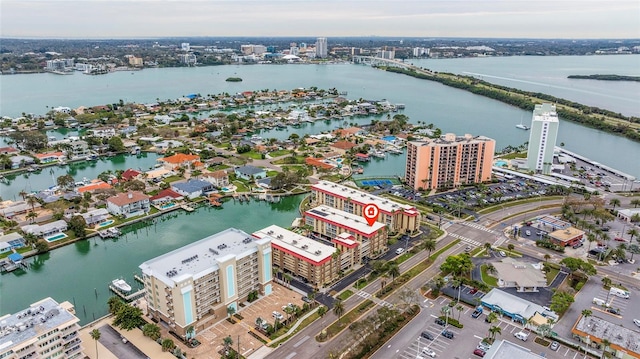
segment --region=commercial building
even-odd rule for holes
[[[547,287],[546,275],[541,271],[541,266],[519,261],[512,258],[505,258],[501,261],[492,263],[495,269],[498,280],[498,285],[502,288],[517,288],[517,292],[538,292],[540,287]]]
[[[270,238],[272,251],[272,260],[273,266],[278,268],[317,287],[319,287],[332,282],[338,278],[339,267],[337,258],[333,259],[338,249],[334,247],[295,233],[275,225],[253,232],[253,236],[261,239],[266,238]]]
[[[0,358],[7,359],[30,358],[61,358],[65,359],[84,358],[82,343],[78,333],[80,328],[78,324],[79,320],[76,316],[72,304],[68,302],[58,303],[50,297],[30,305],[27,309],[15,314],[8,314],[0,317]]]
[[[635,358],[640,358],[640,332],[610,322],[593,314],[592,316],[581,316],[574,325],[571,331],[574,337],[587,345],[601,349],[605,349],[602,341],[606,339],[609,343],[605,351],[610,353],[616,358],[628,359]]]
[[[238,229],[231,228],[145,262],[139,266],[142,270],[149,315],[165,324],[179,336],[185,337],[188,328],[193,326],[196,331],[201,330],[227,316],[227,308],[239,309],[238,304],[246,301],[250,292],[256,292],[262,295],[269,295],[272,291],[272,267],[270,238],[257,239]]]
[[[547,310],[539,305],[501,290],[494,288],[481,298],[481,304],[492,311],[496,312],[498,314],[507,316],[513,320],[524,324],[537,313],[538,313],[545,317],[554,319],[557,322],[558,317],[555,313]]]
[[[568,228],[557,230],[548,234],[549,238],[551,242],[557,245],[564,246],[572,246],[576,244],[582,240],[584,236],[585,232],[581,230],[577,229],[573,227],[568,227]]]
[[[345,233],[349,234],[352,241],[358,242],[358,258],[362,259],[367,258],[375,258],[388,250],[386,246],[388,234],[386,227],[383,223],[375,222],[371,227],[363,217],[343,211],[325,205],[321,205],[305,212],[304,217],[304,223],[322,239],[330,243],[341,234]]]
[[[527,161],[527,168],[538,173],[542,173],[547,174],[551,172],[553,161],[554,150],[558,131],[559,123],[555,105],[550,103],[544,103],[535,105],[533,116],[530,128],[530,135],[528,144]]]
[[[374,204],[379,208],[380,212],[377,221],[387,225],[390,232],[413,232],[419,229],[421,218],[420,212],[414,206],[403,204],[356,189],[339,184],[327,181],[320,181],[311,187],[311,193],[310,202],[311,206],[324,205],[338,209],[357,216],[362,220],[363,207],[369,204]]]
[[[529,349],[516,344],[506,340],[500,339],[496,339],[489,349],[485,354],[483,358],[488,359],[515,359],[513,358],[522,359],[541,359],[546,358],[533,352]]]
[[[317,38],[315,46],[316,50],[316,57],[321,58],[326,58],[328,54],[328,47],[327,38],[323,37],[319,37],[321,38]]]
[[[441,137],[418,142],[407,142],[407,153],[405,179],[407,184],[416,190],[421,189],[436,189],[490,181],[491,177],[492,165],[495,148],[495,140],[482,136],[473,136],[469,134],[459,136],[449,133]]]

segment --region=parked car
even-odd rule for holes
[[[531,235],[531,231],[527,229],[528,230],[524,231],[524,235],[525,233],[528,237],[529,236]]]
[[[283,320],[284,318],[284,316],[280,313],[276,311],[272,312],[272,317],[275,319],[279,320]]]
[[[395,252],[397,256],[398,255],[399,255],[403,253],[404,252],[404,248],[400,247],[402,248],[397,248]]]
[[[584,244],[581,242],[579,242],[575,244],[571,247],[575,249],[582,247]]]
[[[506,253],[503,251],[501,251],[499,252],[500,256],[505,257],[506,257]]]
[[[433,340],[434,338],[432,334],[427,331],[423,331],[421,334],[421,337],[426,339],[429,340]]]
[[[428,357],[434,358],[436,357],[436,353],[432,350],[428,348],[424,348],[421,353],[423,355],[430,356]]]
[[[478,292],[478,289],[476,288],[472,288],[469,293],[470,294],[474,294]]]
[[[555,351],[557,351],[559,348],[559,343],[557,341],[553,341],[550,346],[549,349]]]
[[[477,348],[473,352],[473,354],[480,357],[484,357],[485,355],[485,351],[482,350]]]
[[[303,302],[308,303],[310,303],[314,301],[312,300],[306,296],[304,296],[301,298]]]
[[[523,341],[527,341],[529,335],[530,334],[522,331],[515,333],[514,336],[519,339]]]
[[[638,319],[633,319],[634,324],[639,327],[640,327],[640,320]]]
[[[441,334],[446,338],[451,339],[455,338],[454,337],[454,333],[450,331],[445,329],[446,330],[443,330]]]
[[[618,315],[620,314],[620,310],[616,308],[607,308],[607,312],[611,313],[612,314]]]
[[[446,321],[439,318],[436,318],[435,321],[435,323],[441,326],[445,326],[446,323],[444,322]]]
[[[491,346],[491,345],[482,341],[478,344],[477,348],[485,352],[489,350]]]
[[[614,240],[616,241],[623,242],[627,242],[627,240],[623,238],[619,237],[615,237]]]

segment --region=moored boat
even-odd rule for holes
[[[131,291],[132,288],[131,287],[125,280],[121,279],[117,279],[112,281],[112,285],[119,290],[124,291],[122,292],[127,292]]]

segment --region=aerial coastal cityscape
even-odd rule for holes
[[[149,9],[151,16],[132,26],[130,36],[52,35],[73,24],[52,26],[51,38],[19,29],[15,19],[51,9],[46,1],[33,13],[12,0],[3,5],[0,72],[0,358],[247,358],[251,359],[340,358],[412,359],[439,358],[640,358],[640,267],[633,256],[640,253],[640,56],[639,21],[618,37],[548,36],[426,37],[414,36],[339,36],[310,20],[309,26],[322,36],[285,36],[275,32],[251,37],[250,19],[238,20],[248,35],[206,36],[153,36],[135,29],[154,28],[149,18],[170,19]],[[384,25],[406,16],[386,7]],[[463,6],[480,17],[492,12]],[[368,18],[364,12],[356,18],[364,28]],[[480,35],[486,25],[469,24]],[[165,10],[178,5],[156,2]],[[105,9],[97,1],[88,8]],[[219,8],[233,13],[233,4]]]

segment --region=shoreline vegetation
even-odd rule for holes
[[[640,82],[640,76],[629,76],[625,75],[607,74],[596,74],[592,75],[570,75],[566,78],[573,79],[589,79],[593,80],[612,81],[631,81]]]
[[[444,85],[460,89],[518,107],[527,111],[533,111],[535,104],[546,102],[552,102],[556,104],[557,112],[560,118],[577,123],[609,133],[625,137],[636,142],[640,142],[640,118],[625,116],[620,113],[581,104],[554,96],[536,92],[531,92],[494,84],[471,76],[466,76],[447,73],[436,73],[425,69],[415,68],[406,69],[404,68],[379,66],[378,68],[390,72],[403,74],[417,78],[438,82]]]

